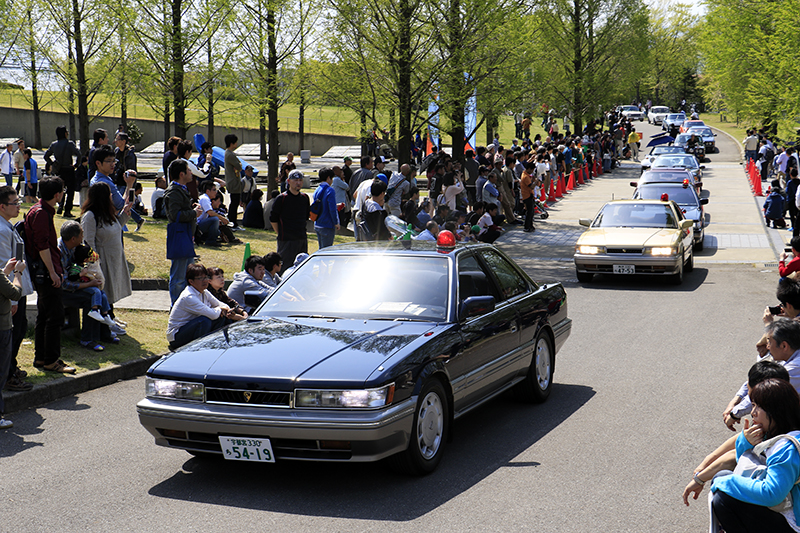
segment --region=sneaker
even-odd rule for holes
[[[88,316],[96,321],[106,323],[105,319],[102,315],[98,309],[94,309],[88,313]]]
[[[117,336],[121,336],[126,335],[126,330],[120,327],[115,325],[115,327],[110,327],[110,328],[112,335]]]
[[[142,219],[137,222],[137,226],[135,230],[133,231],[137,232],[140,230],[144,223],[144,219]]]
[[[4,389],[10,391],[27,391],[33,389],[33,384],[28,382],[23,381],[15,377],[11,377],[7,382]]]
[[[118,318],[113,318],[114,321],[119,327],[124,328],[128,325],[127,322],[123,321]]]
[[[110,328],[113,327],[119,327],[113,319],[108,315],[107,315],[103,317],[103,319],[104,323],[108,325]]]
[[[19,379],[21,380],[28,376],[27,372],[17,367],[14,372],[13,375]]]
[[[74,218],[75,216],[73,214],[69,213],[65,213],[62,215],[66,218]]]
[[[2,418],[0,418],[0,429],[8,429],[12,427],[13,427],[13,422],[9,420]]]

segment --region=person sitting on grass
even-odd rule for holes
[[[224,276],[224,271],[218,267],[208,267],[207,270],[210,278],[209,282],[208,291],[222,303],[226,305],[233,310],[236,315],[240,315],[242,319],[247,318],[248,314],[244,310],[237,302],[228,296],[224,288],[225,279]]]
[[[263,205],[261,203],[263,196],[263,191],[256,188],[250,194],[250,199],[245,209],[243,217],[243,226],[256,229],[264,229]]]
[[[255,292],[262,301],[275,289],[264,280],[266,272],[264,261],[262,257],[257,255],[253,255],[246,260],[244,271],[235,273],[234,280],[228,289],[227,294],[248,312],[252,312],[252,307],[246,305],[245,298],[245,292]]]
[[[271,252],[263,257],[265,272],[263,279],[263,283],[272,287],[275,288],[281,283],[282,279],[279,273],[283,264],[281,256],[276,252]]]
[[[174,350],[223,327],[234,320],[240,320],[244,317],[238,314],[232,309],[215,298],[207,289],[210,281],[207,269],[202,264],[194,263],[187,266],[186,277],[187,285],[171,309],[169,316],[166,335],[169,342],[169,350]]]
[[[204,181],[201,186],[199,202],[202,212],[197,218],[197,228],[205,237],[203,245],[214,247],[219,247],[218,238],[220,234],[220,227],[228,224],[228,220],[214,210],[211,199],[216,196],[216,183],[212,181]]]
[[[211,200],[211,206],[214,212],[218,214],[221,222],[219,228],[220,234],[220,238],[223,243],[240,244],[243,242],[234,236],[232,229],[228,224],[227,214],[227,210],[224,204],[225,198],[223,193],[217,191],[216,195]]]

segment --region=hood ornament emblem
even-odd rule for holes
[[[252,396],[252,393],[248,391],[247,391],[243,393],[245,401],[245,402],[249,402]]]

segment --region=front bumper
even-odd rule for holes
[[[682,259],[680,255],[659,257],[633,253],[617,254],[605,254],[589,255],[576,253],[573,258],[577,271],[582,273],[605,274],[613,274],[613,265],[634,265],[636,274],[653,275],[669,275],[677,273],[680,267]]]
[[[346,461],[359,462],[375,461],[406,450],[410,439],[414,410],[417,398],[413,397],[384,409],[364,411],[317,410],[246,407],[147,398],[139,402],[137,409],[140,423],[154,436],[157,445],[191,451],[222,454],[218,436],[233,436],[270,438],[276,460]],[[175,436],[176,431],[184,434]]]

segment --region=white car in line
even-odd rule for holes
[[[643,121],[645,117],[644,113],[640,111],[638,107],[634,105],[625,105],[621,107],[621,115],[631,120],[636,120]]]
[[[666,117],[670,112],[669,107],[663,106],[654,106],[649,109],[647,116],[648,123],[655,124],[661,124]]]

